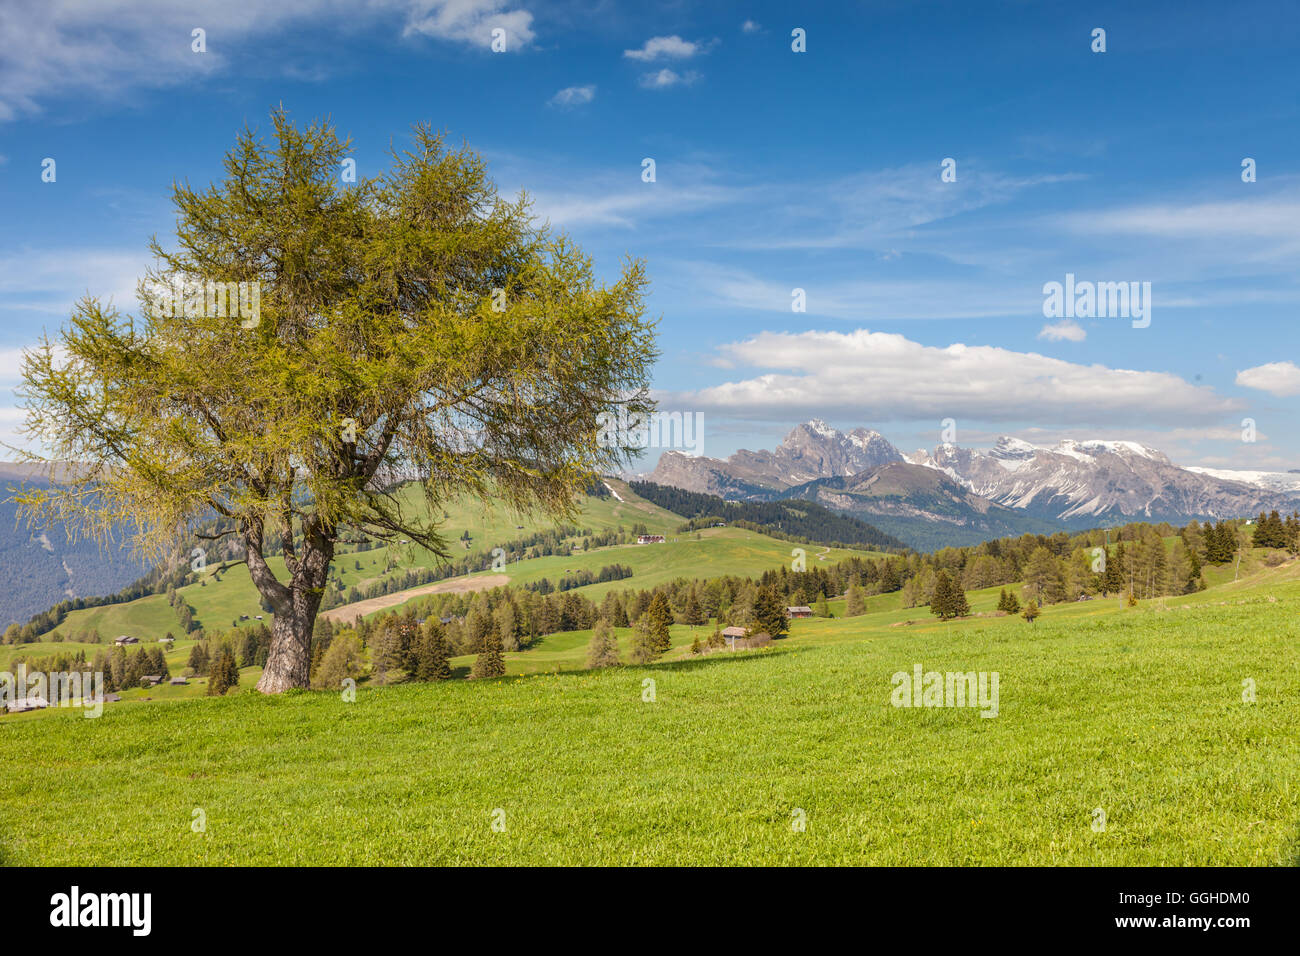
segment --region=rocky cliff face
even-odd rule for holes
[[[690,456],[674,451],[665,452],[648,480],[689,490],[733,498],[760,497],[820,478],[851,475],[903,459],[897,449],[877,432],[861,428],[845,433],[831,427],[818,418],[795,427],[773,451],[751,451],[743,449],[725,460]]]

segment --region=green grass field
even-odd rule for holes
[[[982,616],[946,623],[879,597],[860,618],[799,621],[778,649],[683,660],[691,629],[675,627],[673,659],[650,667],[580,672],[585,634],[556,635],[528,653],[535,675],[360,690],[352,704],[333,693],[299,693],[268,699],[242,690],[229,698],[112,704],[97,721],[63,710],[0,720],[0,758],[15,768],[0,796],[0,861],[11,864],[444,863],[1290,865],[1300,863],[1300,664],[1296,648],[1300,564],[1294,562],[1188,597],[1160,599],[1127,609],[1114,600],[1051,606],[1034,626],[1017,618]],[[890,675],[918,664],[935,671],[998,671],[999,716],[987,720],[972,708],[894,708]],[[997,591],[973,594],[975,614],[985,614]],[[196,808],[206,816],[205,833],[191,830]],[[1243,702],[1245,680],[1255,682],[1257,700]],[[1106,813],[1105,831],[1093,830],[1097,809]]]

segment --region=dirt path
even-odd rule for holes
[[[479,591],[509,584],[509,579],[504,573],[478,577],[453,579],[402,591],[342,606],[321,613],[320,617],[336,622],[351,622],[359,616],[363,617],[381,610],[399,605],[415,597],[435,593],[459,593]]]

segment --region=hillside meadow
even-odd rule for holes
[[[673,659],[653,666],[580,672],[583,634],[555,635],[530,654],[546,673],[360,690],[351,704],[332,692],[266,698],[242,690],[225,699],[123,702],[90,721],[73,712],[48,712],[0,722],[0,758],[15,768],[0,799],[0,861],[11,864],[560,864],[849,864],[1296,865],[1300,860],[1300,670],[1296,638],[1300,588],[1294,563],[1194,595],[1123,606],[1114,600],[1052,606],[1032,625],[1016,617],[984,616],[997,591],[972,594],[974,617],[947,623],[879,599],[863,618],[800,621],[775,649],[686,659],[691,628],[675,627]],[[920,663],[926,670],[999,672],[999,714],[990,720],[972,708],[891,707],[891,675]],[[1254,702],[1242,700],[1246,680],[1254,683]]]

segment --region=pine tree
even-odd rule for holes
[[[1271,542],[1272,536],[1272,529],[1265,514],[1262,510],[1257,517],[1252,540],[1252,546],[1258,548],[1267,548],[1273,546]]]
[[[654,661],[662,654],[655,636],[648,614],[637,620],[634,626],[631,656],[632,661],[637,664],[646,664]]]
[[[496,629],[489,629],[482,639],[482,649],[476,658],[470,674],[471,679],[484,679],[500,677],[505,674],[505,667],[500,636]]]
[[[1202,575],[1202,568],[1199,556],[1194,549],[1188,549],[1188,557],[1190,569],[1183,593],[1193,593],[1204,588],[1205,584]]]
[[[650,625],[656,648],[661,653],[666,652],[671,646],[670,626],[673,620],[670,606],[666,597],[662,592],[656,592],[650,603],[646,616]]]
[[[859,584],[854,584],[849,587],[846,604],[846,616],[851,617],[860,616],[866,612],[866,603],[863,592],[863,587]]]
[[[431,620],[425,624],[421,639],[417,661],[416,676],[419,681],[447,680],[452,676],[449,661],[449,651],[444,632],[439,622]]]
[[[953,600],[951,583],[946,570],[940,570],[935,577],[934,588],[930,603],[931,613],[937,615],[942,621],[954,616],[952,608]]]
[[[599,619],[595,624],[591,640],[588,646],[586,663],[588,668],[593,669],[616,666],[620,663],[619,652],[612,626],[605,619]]]
[[[222,696],[230,689],[238,685],[239,681],[238,665],[233,653],[223,645],[217,651],[210,661],[210,674],[207,691],[208,696]]]
[[[1011,614],[1017,614],[1020,610],[1020,606],[1018,598],[1014,591],[1007,591],[1007,602],[1005,610]]]
[[[963,617],[970,614],[970,607],[968,601],[959,581],[953,581],[950,591],[950,598],[949,609],[952,613],[951,616],[956,617]]]
[[[689,591],[684,614],[685,623],[693,627],[706,623],[704,615],[699,602],[696,588],[694,583]]]
[[[1124,587],[1123,567],[1124,561],[1123,546],[1120,544],[1114,557],[1107,562],[1102,581],[1102,589],[1103,595],[1113,593],[1118,594]]]
[[[758,589],[754,606],[754,617],[758,630],[776,639],[783,637],[789,632],[789,620],[784,602],[773,586],[763,586]]]
[[[194,673],[201,676],[207,674],[210,662],[207,648],[205,643],[199,642],[194,645],[191,650],[188,661],[188,666],[193,669]]]
[[[1038,605],[1036,601],[1030,600],[1021,613],[1021,616],[1032,624],[1041,613]]]

